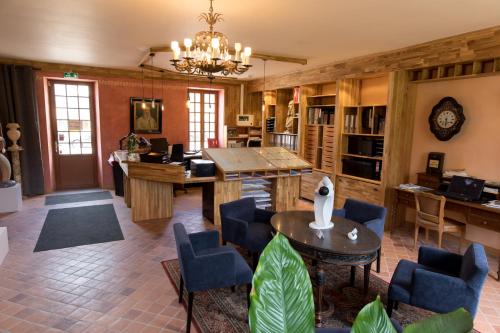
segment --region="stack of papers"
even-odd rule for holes
[[[426,187],[410,183],[408,184],[400,184],[399,187],[401,189],[406,190],[419,192],[424,191],[429,191],[433,189]]]
[[[500,209],[500,200],[494,200],[490,201],[484,204],[483,205],[487,207],[493,208]]]

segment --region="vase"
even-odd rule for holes
[[[8,129],[7,134],[8,138],[12,141],[12,145],[10,148],[16,150],[20,148],[17,143],[21,136],[21,132],[19,130],[20,126],[16,123],[10,123],[6,126]]]

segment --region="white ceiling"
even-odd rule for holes
[[[281,55],[308,58],[308,66],[267,61],[267,75],[291,72],[356,56],[408,46],[414,44],[500,24],[500,0],[349,0],[214,0],[214,10],[224,14],[224,22],[218,23],[217,28],[228,36],[231,43],[239,41],[259,52]],[[0,56],[42,61],[119,68],[135,68],[149,46],[168,45],[172,39],[180,40],[206,28],[204,22],[198,22],[197,16],[208,9],[209,0],[0,0]],[[252,59],[253,68],[246,74],[245,78],[257,78],[263,75],[262,60]],[[156,64],[168,66],[169,54],[159,53],[155,60]]]

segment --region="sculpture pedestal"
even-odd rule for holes
[[[333,222],[329,222],[327,225],[323,225],[315,221],[309,223],[309,227],[313,229],[319,230],[323,230],[332,228],[334,227],[334,223]]]
[[[22,206],[22,195],[21,186],[18,182],[17,184],[11,187],[5,188],[0,188],[0,213],[14,212],[21,210]]]
[[[3,262],[3,261],[9,250],[8,238],[7,231],[7,227],[0,227],[0,266]]]

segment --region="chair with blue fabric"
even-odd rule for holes
[[[173,226],[181,274],[179,286],[179,303],[182,303],[184,286],[188,292],[188,309],[186,333],[190,332],[194,294],[195,292],[204,291],[210,289],[230,287],[234,290],[234,286],[241,285],[247,285],[247,301],[249,306],[249,296],[253,276],[252,271],[242,256],[232,247],[219,245],[218,231],[214,230],[188,234],[183,224],[177,223]]]
[[[400,260],[389,285],[387,312],[390,317],[393,309],[400,302],[439,313],[447,313],[461,307],[465,308],[474,317],[476,313],[481,291],[488,273],[488,263],[483,245],[474,243],[468,248],[463,256],[435,248],[422,246],[419,248],[418,263],[405,260]]]
[[[332,212],[334,216],[342,217],[362,224],[377,234],[382,242],[384,232],[384,228],[387,209],[384,207],[349,198],[346,200],[342,209],[337,209]],[[381,249],[379,249],[377,257],[376,269],[377,273],[380,273],[380,269]],[[351,277],[355,271],[355,266],[352,266]]]
[[[256,203],[254,198],[245,198],[220,205],[220,209],[222,233],[222,238],[223,244],[229,242],[238,245],[252,253],[253,259],[253,268],[256,268],[260,254],[272,238],[272,228],[270,221],[275,212],[257,208]]]

